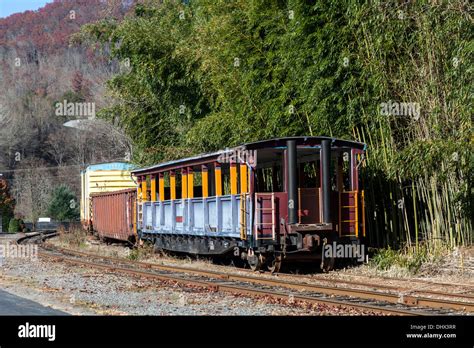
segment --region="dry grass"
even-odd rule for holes
[[[58,238],[60,243],[66,246],[77,248],[85,248],[87,243],[88,237],[88,232],[81,228],[73,228],[70,230],[65,230],[62,226],[59,230],[59,236]]]
[[[127,257],[129,260],[136,261],[142,261],[148,259],[153,256],[154,252],[154,249],[153,244],[149,243],[144,243],[144,244],[140,246],[130,250],[130,251]]]
[[[427,262],[422,264],[418,273],[421,276],[431,277],[446,276],[458,276],[465,277],[468,279],[474,279],[474,248],[470,247],[456,247],[453,251],[445,253],[442,257],[437,259],[436,262]]]
[[[433,253],[426,248],[419,248],[418,252],[409,249],[398,251],[388,249],[384,249],[374,256],[368,264],[351,270],[351,273],[356,273],[374,276],[380,276],[398,278],[422,278],[448,282],[453,281],[461,283],[471,283],[470,279],[474,279],[474,247],[457,247],[451,250],[447,250],[442,248],[438,249],[436,253]]]

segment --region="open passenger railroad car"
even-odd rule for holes
[[[323,269],[331,269],[335,258],[324,258],[323,248],[326,243],[357,243],[365,236],[364,191],[359,189],[358,167],[364,156],[365,144],[325,137],[289,137],[249,143],[235,148],[164,163],[132,171],[138,182],[137,223],[139,237],[152,241],[157,249],[203,255],[214,255],[238,257],[247,261],[254,270],[266,266],[272,271],[278,270],[283,260],[312,261],[320,260]]]

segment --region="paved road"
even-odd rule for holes
[[[46,307],[40,304],[33,301],[16,296],[4,291],[0,290],[0,315],[68,315],[67,313],[57,310]]]

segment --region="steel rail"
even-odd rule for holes
[[[411,279],[399,278],[383,276],[377,276],[376,279],[391,281],[407,283],[413,284],[414,283],[418,283],[433,286],[438,286],[447,287],[451,288],[456,286],[470,289],[466,291],[474,293],[474,286],[469,284],[448,283],[440,282],[433,281],[424,279]],[[337,279],[329,279],[322,277],[315,276],[309,277],[310,276],[301,275],[301,279],[315,280],[328,281],[336,281],[342,283],[354,284],[358,284],[362,285],[366,283],[360,281],[356,281]],[[397,289],[401,289],[402,287],[390,285],[377,284],[377,287],[390,288]],[[362,278],[371,278],[371,276],[362,275],[358,274],[350,274],[349,277]],[[458,294],[464,297],[469,297],[474,299],[474,295],[464,295]],[[432,292],[429,290],[420,290],[426,292]],[[449,293],[444,293],[444,294],[449,296]],[[458,295],[456,294],[450,293],[453,295]]]
[[[456,301],[403,294],[396,294],[378,291],[357,289],[353,288],[344,288],[332,286],[309,284],[291,281],[265,278],[247,275],[232,274],[214,271],[176,266],[162,265],[140,262],[135,262],[112,257],[102,256],[84,252],[61,248],[46,246],[47,249],[57,251],[63,254],[106,260],[114,264],[124,264],[132,266],[163,271],[193,274],[216,279],[238,282],[243,282],[294,290],[301,292],[305,292],[304,291],[333,296],[345,296],[367,300],[372,300],[386,302],[394,304],[403,304],[409,306],[415,306],[442,309],[455,310],[465,312],[474,312],[474,303],[470,302]],[[436,295],[450,297],[446,294],[436,292]],[[373,284],[362,284],[366,286],[375,287]],[[466,297],[463,295],[456,297]]]

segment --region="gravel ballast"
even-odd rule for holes
[[[361,314],[356,312],[325,306],[293,304],[291,300],[278,302],[270,299],[241,296],[211,291],[206,289],[189,287],[161,281],[139,278],[109,271],[103,271],[56,261],[41,259],[34,260],[17,258],[6,258],[0,268],[0,289],[58,310],[75,315],[225,315],[263,315],[320,315]]]

